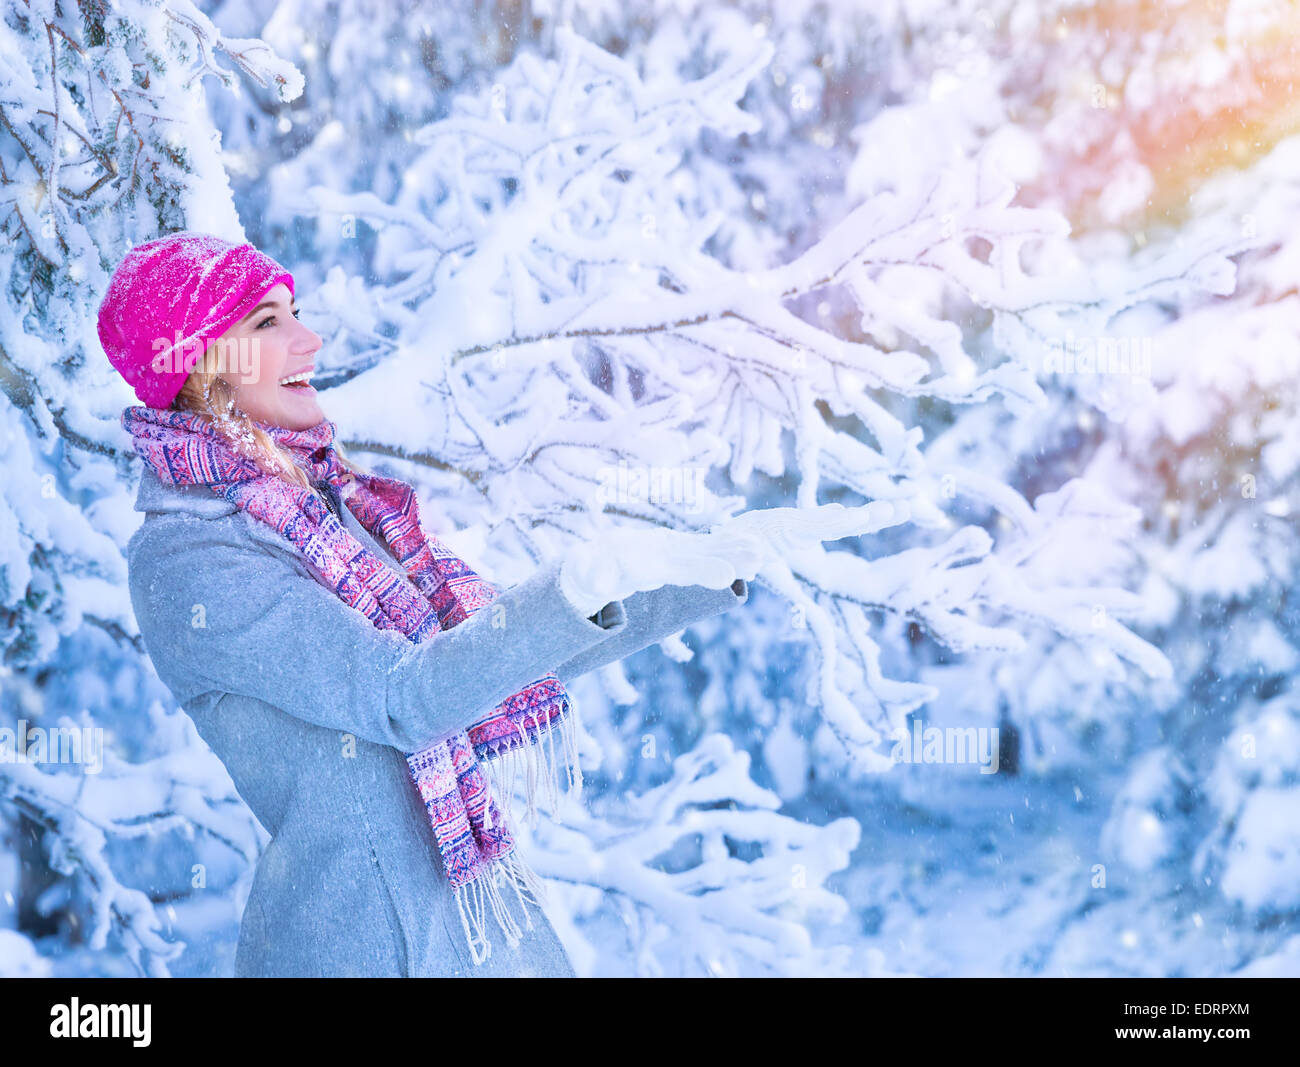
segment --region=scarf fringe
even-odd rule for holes
[[[518,947],[525,929],[534,929],[527,905],[530,900],[540,911],[548,901],[544,885],[529,865],[514,851],[486,865],[480,874],[455,890],[459,915],[474,964],[480,965],[490,957],[491,943],[487,936],[486,912],[489,906],[510,947]],[[561,764],[566,770],[569,795],[579,796],[583,783],[577,748],[577,713],[570,698],[568,714],[530,745],[521,727],[524,744],[496,758],[481,761],[487,772],[489,797],[494,794],[505,808],[502,820],[508,827],[513,821],[513,800],[521,763],[526,774],[527,819],[534,830],[537,825],[536,795],[540,777],[551,803],[549,814],[554,816],[559,807],[558,770],[555,755],[555,734],[559,733]],[[502,888],[513,889],[524,918],[523,929],[508,908]],[[501,772],[508,772],[509,789],[505,787],[495,764],[501,764]]]
[[[543,885],[534,871],[517,855],[509,854],[489,864],[480,875],[455,890],[460,918],[474,964],[479,966],[491,956],[491,943],[487,935],[486,908],[490,908],[510,947],[519,947],[525,929],[535,929],[527,906],[530,902],[541,911],[546,899]],[[513,890],[519,904],[524,924],[523,928],[511,913],[503,889],[508,888]]]
[[[522,743],[499,756],[484,759],[482,763],[498,798],[504,799],[506,825],[514,823],[513,804],[520,772],[524,772],[526,801],[525,820],[535,830],[538,824],[537,797],[540,785],[544,786],[549,805],[548,815],[554,817],[560,803],[558,767],[564,767],[568,795],[579,798],[584,783],[577,748],[577,712],[575,703],[569,698],[568,711],[557,727],[552,726],[530,743],[521,723],[515,723]],[[556,733],[559,737],[559,759],[556,754]]]

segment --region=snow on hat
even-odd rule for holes
[[[201,360],[207,345],[248,314],[271,287],[284,282],[293,295],[293,277],[283,266],[248,243],[236,244],[206,233],[179,231],[137,246],[127,253],[112,275],[98,313],[97,332],[108,358],[146,406],[166,409],[175,398],[193,369]]]

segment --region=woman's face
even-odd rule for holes
[[[290,385],[281,384],[287,379],[315,371],[314,358],[323,343],[320,337],[299,322],[288,287],[282,283],[269,289],[251,313],[228,330],[214,344],[222,346],[218,375],[234,387],[236,405],[255,420],[292,430],[304,430],[315,426],[326,417],[319,404],[316,391],[305,379]]]

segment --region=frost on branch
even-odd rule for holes
[[[659,786],[610,804],[610,813],[602,819],[581,812],[565,826],[543,819],[537,828],[546,853],[537,856],[535,868],[547,878],[576,887],[570,900],[580,912],[593,910],[604,893],[615,893],[639,954],[642,974],[783,975],[838,975],[852,973],[847,948],[814,946],[808,927],[844,918],[847,902],[822,885],[829,874],[845,868],[861,834],[856,820],[845,817],[818,828],[779,813],[781,798],[751,781],[748,754],[736,750],[726,734],[704,736],[693,750],[674,760],[671,777]]]
[[[223,768],[200,744],[191,722],[181,714],[165,715],[156,701],[148,709],[154,745],[163,752],[134,762],[121,759],[106,745],[98,772],[49,770],[36,763],[7,761],[0,782],[0,815],[21,815],[43,831],[51,870],[60,877],[36,902],[38,910],[66,912],[75,928],[83,912],[88,914],[89,928],[70,931],[75,942],[96,953],[112,947],[126,956],[139,974],[152,977],[169,977],[168,963],[179,957],[185,947],[159,915],[151,892],[127,883],[133,874],[122,858],[122,847],[138,841],[144,845],[175,830],[206,860],[213,845],[234,851],[246,864],[254,863],[266,835],[236,795]],[[192,858],[174,849],[168,866],[179,867],[183,875],[169,880],[189,886]],[[75,723],[65,717],[56,726],[80,731],[92,722]]]
[[[197,79],[208,73],[216,75],[226,88],[239,92],[238,82],[230,72],[217,65],[215,58],[217,52],[226,55],[262,87],[273,88],[279,99],[286,102],[294,100],[302,94],[304,83],[303,75],[290,63],[280,58],[265,41],[259,38],[228,38],[189,0],[169,0],[166,11],[169,18],[193,35],[193,41],[199,60],[185,84],[187,88]]]
[[[231,851],[246,865],[256,859],[255,821],[194,732],[174,732],[148,708],[161,686],[151,674],[130,606],[122,549],[141,516],[133,510],[136,462],[118,417],[137,398],[104,357],[94,324],[110,270],[129,247],[174,229],[192,228],[241,237],[200,75],[223,52],[254,80],[290,99],[302,86],[261,42],[225,38],[188,0],[18,5],[0,26],[0,231],[0,498],[0,727],[12,731],[24,721],[49,726],[66,707],[105,734],[107,764],[100,774],[46,773],[37,763],[0,762],[0,838],[20,839],[33,850],[32,863],[0,870],[0,926],[16,919],[41,927],[0,941],[0,969],[14,952],[24,973],[47,970],[53,956],[78,951],[84,972],[166,974],[183,948],[156,907],[165,898],[169,916],[195,900],[188,871],[213,848],[228,866]],[[128,884],[142,864],[156,881]],[[212,886],[209,906],[233,888]],[[207,906],[201,924],[222,910]]]
[[[826,720],[860,768],[888,767],[880,742],[932,693],[881,671],[878,627],[887,619],[912,621],[951,651],[1015,652],[1034,628],[1080,643],[1097,656],[1160,675],[1168,664],[1118,620],[1134,608],[1123,590],[1090,589],[1040,565],[1036,548],[1067,543],[1085,525],[1102,538],[1122,537],[1134,516],[1073,485],[1030,502],[963,455],[932,463],[920,424],[923,408],[978,405],[1000,399],[1021,409],[1046,402],[1038,380],[1043,335],[1112,316],[1137,299],[1198,284],[1221,285],[1225,259],[1212,245],[1096,279],[1071,252],[1062,216],[1012,204],[1017,189],[987,152],[938,169],[923,182],[874,194],[788,263],[730,270],[708,245],[719,224],[717,172],[682,164],[703,130],[732,137],[755,129],[737,102],[771,53],[763,43],[694,83],[646,84],[631,66],[566,31],[556,60],[521,55],[483,95],[457,97],[450,115],[416,134],[422,146],[393,202],[314,188],[316,208],[364,218],[379,231],[379,259],[393,278],[364,295],[340,271],[326,284],[339,303],[370,308],[369,332],[395,336],[390,355],[336,391],[340,429],[359,446],[431,466],[451,497],[470,484],[490,523],[536,563],[608,519],[701,529],[745,504],[811,506],[828,499],[906,501],[915,519],[910,528],[792,556],[760,577],[803,613],[820,662],[815,694]],[[732,493],[705,492],[692,509],[671,500],[605,498],[602,476],[620,467],[706,470]],[[955,520],[972,500],[991,504],[1007,525],[961,525]],[[785,481],[794,500],[759,499],[754,472]],[[964,320],[987,317],[999,346],[973,346]],[[1104,628],[1083,617],[1100,603],[1108,610]]]

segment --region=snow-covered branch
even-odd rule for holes
[[[511,522],[534,560],[589,532],[596,514],[696,529],[733,511],[738,499],[703,493],[689,509],[672,502],[608,498],[601,479],[617,467],[718,470],[742,491],[755,471],[789,480],[798,507],[841,495],[907,502],[916,520],[912,543],[876,537],[860,556],[817,548],[763,572],[762,581],[802,613],[821,664],[817,697],[837,734],[864,768],[889,766],[876,747],[923,692],[882,676],[868,619],[888,615],[913,621],[953,651],[1015,652],[1026,628],[1043,628],[1160,676],[1169,664],[1118,620],[1133,607],[1121,591],[1072,585],[1034,562],[1042,546],[1067,542],[1078,528],[1112,538],[1133,525],[1133,512],[1074,506],[1086,495],[1072,487],[1030,502],[962,461],[931,465],[912,413],[918,404],[972,405],[996,399],[1042,406],[1040,337],[1066,329],[1093,330],[1136,300],[1196,286],[1220,289],[1232,272],[1224,248],[1208,243],[1098,279],[1071,249],[1063,216],[1013,204],[1017,187],[987,151],[948,163],[913,189],[874,194],[788,263],[731,270],[706,246],[719,221],[703,182],[680,162],[703,130],[732,137],[754,130],[754,120],[735,103],[771,55],[762,43],[691,84],[648,85],[634,69],[571,33],[560,33],[561,55],[549,62],[524,54],[481,96],[458,96],[451,116],[421,130],[406,184],[393,202],[317,189],[315,206],[371,220],[398,278],[367,290],[367,305],[399,335],[390,358],[328,394],[343,431],[355,442],[374,441],[374,396],[384,397],[387,449],[439,457],[471,482],[493,528]],[[951,511],[960,496],[1007,514],[1006,528],[954,527]],[[985,315],[1006,348],[973,351],[960,319]]]
[[[828,875],[845,867],[861,833],[856,820],[842,817],[820,828],[779,813],[781,798],[750,780],[749,757],[724,734],[708,734],[691,751],[674,759],[670,779],[642,794],[628,797],[603,819],[579,811],[563,825],[539,822],[539,835],[546,848],[535,864],[541,875],[574,888],[573,900],[588,898],[591,890],[617,894],[636,915],[642,939],[652,944],[671,931],[677,973],[798,975],[844,973],[848,966],[844,948],[814,946],[809,935],[809,923],[838,920],[845,915],[845,900],[822,885]]]

